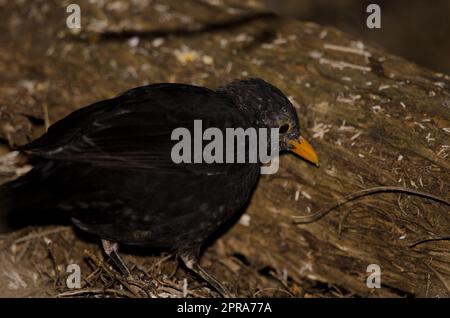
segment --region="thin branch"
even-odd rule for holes
[[[69,231],[73,228],[70,227],[60,227],[56,228],[42,231],[37,233],[31,233],[23,237],[17,239],[12,242],[11,245],[16,244],[17,244],[38,238],[44,237],[51,234],[59,233]]]
[[[449,240],[450,242],[450,237],[439,237],[435,238],[432,238],[422,239],[413,243],[408,247],[413,248],[421,244],[429,242],[442,241]]]
[[[440,203],[450,206],[450,202],[440,197],[424,192],[414,190],[402,187],[390,186],[381,186],[362,190],[348,195],[344,197],[343,201],[337,203],[329,207],[324,208],[310,215],[302,216],[293,216],[294,220],[294,224],[304,224],[311,223],[318,220],[323,217],[329,213],[333,210],[347,203],[355,200],[365,196],[381,193],[404,193],[421,197],[433,200]]]

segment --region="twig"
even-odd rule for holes
[[[254,291],[253,297],[259,297],[258,295],[265,292],[266,291],[271,291],[271,290],[275,291],[282,292],[290,296],[291,297],[295,297],[292,293],[287,290],[280,288],[271,287],[267,287],[259,290],[255,292]]]
[[[90,286],[95,286],[93,285],[93,281],[95,282],[101,274],[102,270],[101,268],[97,267],[85,278],[83,280],[82,284],[82,288],[87,288]]]
[[[450,202],[444,199],[434,195],[424,192],[414,190],[402,187],[388,186],[381,186],[362,190],[351,194],[346,196],[343,201],[337,203],[329,207],[321,209],[313,214],[304,216],[293,216],[294,220],[294,224],[304,224],[311,223],[323,217],[333,210],[347,203],[355,200],[362,197],[379,193],[388,193],[397,192],[409,194],[418,196],[430,199],[441,203],[450,206]]]
[[[344,214],[343,214],[338,226],[338,236],[340,239],[342,232],[343,228],[343,224],[345,221],[348,215],[356,209],[350,209],[346,211],[345,210]]]
[[[435,238],[432,238],[422,239],[415,242],[408,246],[411,248],[413,248],[421,244],[429,242],[442,241],[446,240],[450,240],[450,237],[439,237]]]
[[[107,290],[99,289],[91,289],[87,288],[85,289],[70,291],[68,291],[61,293],[56,296],[57,298],[64,297],[70,297],[87,294],[102,294],[109,293],[118,295],[121,296],[130,298],[134,296],[131,293],[114,289],[105,289]]]
[[[157,280],[158,283],[163,286],[168,287],[178,292],[182,295],[183,293],[183,288],[177,284],[168,280]],[[187,295],[191,295],[196,298],[200,298],[203,297],[202,295],[190,289],[191,290],[187,290]]]
[[[122,276],[117,274],[112,270],[102,261],[97,258],[93,253],[86,249],[85,248],[84,252],[96,265],[98,267],[105,271],[110,278],[114,279],[122,284],[126,288],[136,297],[140,297],[138,290],[133,287],[137,287],[145,292],[148,297],[151,297],[151,295],[144,284],[140,283],[140,282],[125,278]]]
[[[10,245],[17,244],[30,240],[32,240],[38,238],[39,238],[52,234],[63,232],[71,230],[71,227],[59,227],[55,229],[46,230],[38,233],[32,233],[18,239],[14,240]]]
[[[45,247],[47,251],[48,257],[50,258],[53,268],[54,272],[54,276],[53,278],[54,282],[54,286],[55,288],[59,285],[60,279],[60,271],[59,271],[57,262],[56,257],[53,250],[53,243],[50,239],[46,238],[44,238],[44,241]]]

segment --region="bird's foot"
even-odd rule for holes
[[[189,254],[182,254],[180,257],[183,262],[187,268],[199,276],[224,298],[232,298],[236,296],[231,293],[225,288],[221,282],[220,282],[199,264],[198,258]]]
[[[105,252],[113,261],[122,274],[124,276],[128,278],[131,277],[131,273],[126,264],[120,256],[118,252],[119,248],[119,244],[116,242],[114,242],[102,239],[102,245]]]

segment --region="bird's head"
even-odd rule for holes
[[[318,166],[319,165],[317,155],[310,144],[301,136],[299,126],[297,114],[294,107],[287,97],[277,88],[261,79],[249,79],[245,80],[236,80],[218,90],[232,99],[237,108],[249,118],[255,128],[277,128],[279,131],[279,145],[281,151],[291,151],[306,160]]]

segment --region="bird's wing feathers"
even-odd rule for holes
[[[204,88],[180,84],[156,84],[133,89],[115,98],[94,104],[76,111],[51,126],[46,134],[21,148],[21,149],[45,158],[73,162],[86,162],[96,165],[118,169],[152,170],[163,173],[179,172],[198,173],[223,173],[227,168],[222,165],[174,164],[170,157],[172,148],[178,141],[171,140],[172,131],[179,127],[187,127],[192,134],[194,119],[202,119],[203,129],[214,127],[221,129],[228,127],[248,127],[248,121],[225,100],[214,92]]]

